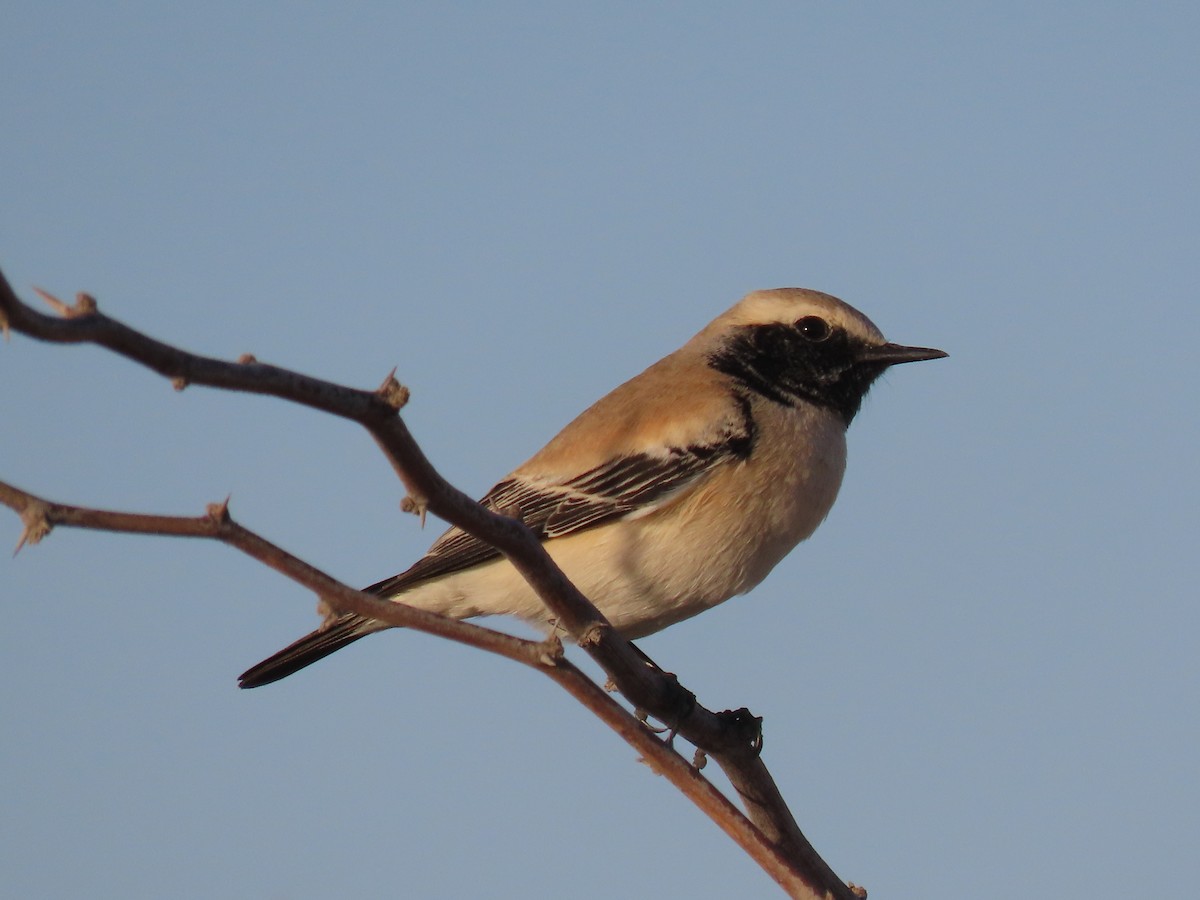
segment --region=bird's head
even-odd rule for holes
[[[946,352],[930,348],[906,346],[889,342],[867,317],[838,298],[816,291],[792,287],[752,292],[707,327],[698,337],[706,346],[709,365],[726,374],[751,391],[786,406],[806,401],[832,410],[849,425],[872,383],[891,365],[946,357]]]

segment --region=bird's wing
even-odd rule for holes
[[[660,452],[641,452],[619,456],[567,480],[540,480],[528,474],[516,474],[499,483],[480,501],[485,507],[520,519],[542,540],[555,539],[618,519],[649,514],[694,487],[716,467],[747,457],[753,437],[751,421],[746,417],[723,428],[708,441],[683,447],[662,448]],[[457,572],[499,558],[500,551],[454,526],[437,539],[425,556],[404,572],[369,587],[370,592],[390,596],[423,581]]]

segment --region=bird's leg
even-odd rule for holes
[[[665,717],[659,717],[663,727],[656,727],[649,725],[647,710],[635,709],[635,714],[645,727],[656,734],[667,734],[665,742],[672,747],[680,725],[692,712],[697,702],[695,695],[680,685],[675,674],[663,670],[647,656],[633,645],[639,654],[653,670],[666,680],[669,694],[668,703],[670,707]]]
[[[646,710],[637,707],[634,711],[634,715],[642,724],[645,728],[655,734],[661,734],[668,731],[667,726],[653,726],[648,722],[649,714]]]
[[[642,658],[642,659],[648,667],[657,672],[664,674],[670,674],[663,671],[653,659],[652,659],[634,643],[630,641],[630,645],[638,656]]]

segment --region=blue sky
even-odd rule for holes
[[[835,293],[867,312],[892,340],[946,348],[950,360],[897,369],[876,386],[851,430],[847,482],[828,522],[752,593],[642,643],[712,708],[747,705],[766,719],[766,759],[807,833],[838,872],[882,897],[1118,896],[1196,882],[1198,716],[1196,286],[1200,282],[1196,9],[1186,4],[717,4],[205,5],[43,3],[15,5],[0,32],[0,263],[18,290],[91,291],[111,315],[200,353],[258,358],[360,386],[375,387],[393,366],[414,395],[405,417],[432,459],[459,486],[479,495],[592,400],[668,352],[750,289],[798,284]],[[216,545],[64,531],[0,564],[1,872],[14,896],[167,897],[772,896],[773,884],[709,823],[550,683],[514,666],[422,635],[389,632],[271,688],[239,693],[235,675],[315,624],[310,595]],[[279,402],[171,387],[133,365],[90,348],[45,348],[16,335],[0,349],[0,477],[60,501],[190,515],[228,495],[241,522],[351,583],[369,583],[407,566],[439,531],[396,512],[402,490],[364,433]]]

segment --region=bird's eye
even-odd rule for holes
[[[812,342],[818,342],[826,340],[832,333],[832,328],[825,320],[817,316],[807,316],[798,320],[795,324],[795,328],[803,337]]]

